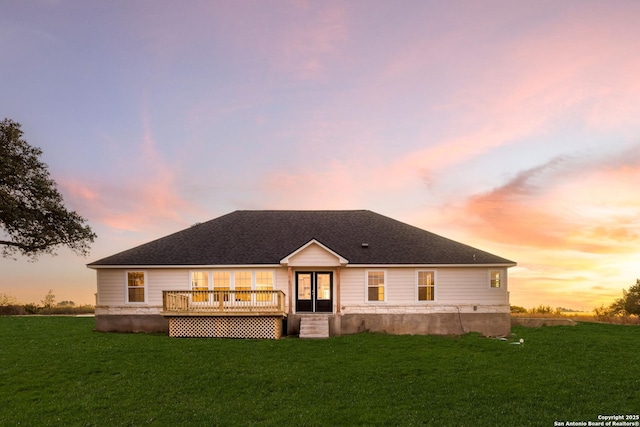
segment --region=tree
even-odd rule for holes
[[[519,306],[512,305],[511,307],[510,305],[510,312],[513,313],[527,313],[527,309],[523,307]]]
[[[45,296],[45,298],[41,301],[43,305],[44,308],[48,310],[49,313],[51,313],[51,309],[55,304],[55,295],[53,294],[53,290],[49,290],[49,291]]]
[[[637,279],[635,285],[631,286],[628,290],[623,290],[623,297],[614,301],[610,306],[610,310],[613,314],[622,315],[636,315],[640,316],[640,279]]]
[[[75,302],[71,301],[64,300],[66,301],[57,302],[57,307],[73,307],[75,306]]]
[[[67,246],[79,255],[86,256],[96,236],[83,218],[74,211],[69,211],[65,208],[61,194],[57,190],[55,181],[50,178],[47,165],[39,160],[42,153],[41,149],[29,145],[22,137],[21,125],[9,119],[4,119],[0,124],[0,242],[3,257],[9,257],[17,253],[36,259],[40,255],[44,253],[55,254],[55,250],[60,246]]]
[[[18,300],[14,297],[8,294],[2,293],[0,293],[0,306],[18,305]]]

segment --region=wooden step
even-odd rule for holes
[[[299,338],[329,338],[329,327],[328,316],[324,315],[306,315],[301,317]]]

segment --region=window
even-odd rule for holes
[[[418,289],[418,301],[435,301],[435,271],[418,271],[417,283]]]
[[[192,272],[191,287],[193,291],[205,291],[203,292],[198,292],[193,295],[193,302],[206,302],[208,299],[208,282],[208,272],[204,271],[200,271],[196,272]]]
[[[201,286],[205,291],[208,284],[207,279],[211,274],[212,280],[213,298],[216,302],[220,301],[221,296],[225,302],[230,300],[241,301],[252,301],[252,299],[259,301],[271,301],[272,297],[272,293],[260,293],[246,292],[251,290],[264,291],[269,291],[274,289],[275,283],[275,276],[274,271],[250,271],[244,270],[232,271],[217,271],[192,272],[192,290],[198,290]],[[205,278],[199,279],[203,274]]]
[[[316,283],[317,293],[316,298],[319,300],[331,300],[332,274],[330,273],[325,273],[317,272],[316,275]]]
[[[273,290],[273,271],[256,271],[256,290],[260,291],[264,291]],[[261,293],[257,295],[257,301],[268,301],[271,299],[271,295],[268,293]]]
[[[385,301],[385,271],[367,271],[367,301],[373,302],[374,301]]]
[[[229,301],[229,296],[228,292],[230,289],[230,273],[226,271],[213,271],[213,287],[214,291],[225,291],[223,299],[225,301]],[[219,301],[219,297],[220,293],[216,292],[214,295],[214,299],[216,302]]]
[[[500,270],[491,270],[490,273],[490,287],[493,288],[500,288],[502,287],[502,283],[501,272]]]
[[[250,291],[252,288],[252,273],[249,271],[236,271],[234,279],[235,279],[234,288],[237,291]],[[250,293],[239,292],[241,293],[236,293],[236,301],[249,301],[251,297]]]
[[[145,276],[146,276],[144,272],[127,272],[127,302],[132,303],[145,303]]]

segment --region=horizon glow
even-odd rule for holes
[[[640,203],[636,195],[640,182],[640,30],[634,19],[640,14],[639,2],[621,0],[613,5],[595,1],[458,1],[352,2],[268,1],[224,2],[192,1],[188,8],[174,2],[142,0],[131,4],[43,0],[6,5],[0,18],[0,57],[5,82],[0,115],[21,123],[26,141],[41,149],[68,207],[85,216],[98,235],[90,259],[79,258],[62,248],[58,257],[43,257],[37,261],[0,259],[0,291],[26,302],[39,302],[51,288],[59,301],[94,303],[95,273],[84,264],[238,209],[368,209],[518,262],[508,279],[511,303],[529,308],[541,305],[588,310],[613,301],[640,276]]]

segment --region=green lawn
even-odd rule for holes
[[[204,339],[173,339],[163,335],[96,333],[93,318],[49,317],[0,317],[0,425],[105,425],[366,425],[553,426],[555,421],[596,421],[598,415],[637,414],[640,410],[640,327],[583,323],[575,327],[515,328],[509,342],[469,335],[461,337],[405,336],[364,334],[319,340],[282,339],[277,341]],[[509,343],[524,337],[524,346]]]

